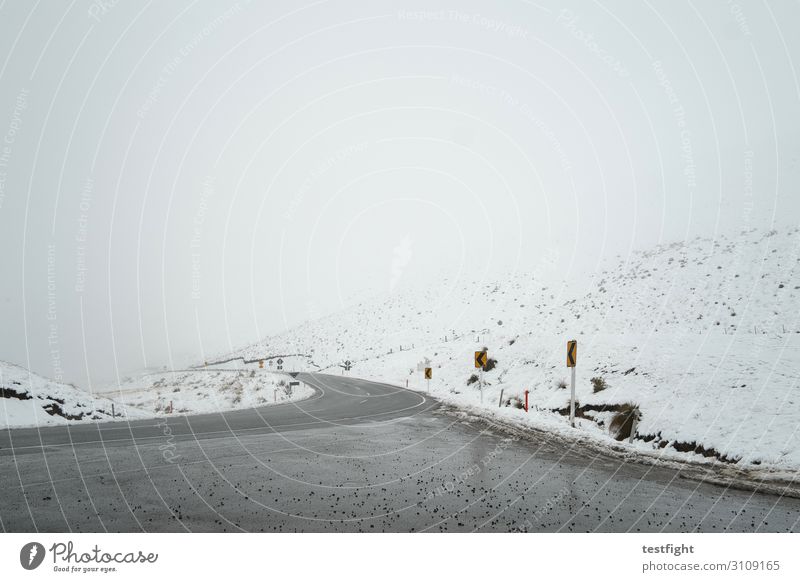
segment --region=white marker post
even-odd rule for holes
[[[632,422],[631,433],[628,440],[629,443],[632,443],[634,439],[638,425],[639,418],[638,417],[638,412],[634,411],[633,414],[633,418]]]
[[[571,389],[570,412],[570,422],[572,427],[575,428],[575,397],[576,375],[576,370],[574,366],[571,369]]]

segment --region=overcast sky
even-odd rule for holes
[[[0,326],[0,358],[90,388],[144,366],[181,365],[248,343],[367,296],[442,276],[501,277],[508,271],[536,271],[543,277],[572,280],[596,269],[600,260],[660,242],[798,222],[800,161],[798,72],[800,5],[795,2],[573,2],[567,10],[552,2],[383,2],[172,2],[11,0],[0,3]]]

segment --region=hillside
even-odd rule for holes
[[[293,402],[311,397],[314,393],[313,389],[300,382],[290,385],[294,380],[283,374],[275,374],[264,371],[257,373],[256,369],[247,371],[212,367],[201,370],[180,370],[152,373],[124,380],[118,385],[104,389],[103,394],[131,407],[135,407],[151,417],[172,414],[197,414],[219,412]]]
[[[0,428],[64,424],[74,422],[84,422],[112,420],[112,401],[106,398],[94,396],[71,385],[57,382],[32,373],[25,368],[5,362],[0,362]],[[134,408],[129,410],[115,402],[114,411],[117,419],[139,418],[144,415]]]
[[[278,353],[306,353],[311,357],[293,367],[341,373],[344,360],[353,361],[351,374],[426,390],[418,364],[429,361],[435,372],[429,389],[444,400],[468,409],[481,407],[480,393],[475,382],[472,351],[485,347],[497,365],[485,373],[484,408],[511,421],[575,436],[564,415],[570,394],[561,383],[570,378],[565,363],[565,342],[573,338],[579,341],[577,389],[580,436],[611,444],[624,434],[608,428],[615,416],[637,408],[640,419],[633,442],[622,445],[658,457],[730,464],[740,467],[795,470],[800,467],[800,448],[795,428],[800,420],[800,275],[800,229],[781,232],[748,231],[737,235],[684,241],[632,254],[596,275],[590,292],[576,296],[563,287],[547,287],[528,274],[515,273],[500,281],[443,281],[431,289],[399,291],[387,299],[364,302],[341,313],[313,321],[235,353],[249,360]],[[529,389],[530,413],[513,408]],[[591,378],[597,384],[606,388],[595,394]]]

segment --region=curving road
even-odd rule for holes
[[[538,436],[527,439],[512,438],[475,421],[469,423],[440,411],[438,403],[418,393],[384,384],[337,376],[302,374],[298,378],[317,389],[316,396],[301,402],[234,412],[156,420],[0,431],[0,529],[7,531],[648,531],[800,531],[800,500],[730,489],[683,479],[678,471],[631,464],[622,460],[567,450]]]

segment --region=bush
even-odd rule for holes
[[[486,365],[482,369],[486,372],[490,371],[496,367],[497,361],[497,360],[492,358],[488,358]]]
[[[508,398],[506,402],[506,407],[512,407],[518,409],[524,409],[524,404],[522,400],[519,396],[513,396]]]
[[[593,393],[597,393],[604,390],[608,387],[607,383],[603,377],[594,377],[590,380],[593,387]]]
[[[561,379],[557,381],[556,386],[559,389],[565,389],[567,388],[567,384],[566,380],[562,379]]]
[[[478,382],[479,378],[476,374],[472,374],[467,380],[466,384],[469,386],[470,385],[474,383]]]

